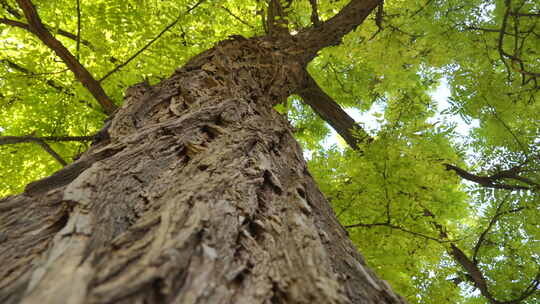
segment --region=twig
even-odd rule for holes
[[[232,12],[230,9],[222,5],[219,7],[224,10],[235,19],[254,30],[255,30],[255,27],[250,24],[239,17],[233,13]]]
[[[48,153],[59,162],[62,166],[66,166],[67,164],[67,162],[55,151],[45,142],[41,140],[37,140],[36,143],[39,145]]]
[[[206,0],[199,0],[195,5],[190,8],[184,13],[180,13],[176,20],[175,20],[164,28],[158,35],[151,40],[144,46],[136,52],[124,62],[118,65],[99,79],[98,82],[100,83],[106,79],[111,75],[119,70],[130,62],[149,47],[156,41],[165,33],[173,27],[178,23],[182,16],[189,13],[196,8]]]
[[[81,15],[80,4],[80,0],[77,0],[77,38],[76,42],[77,60],[81,59],[80,58],[80,47],[81,29]]]
[[[4,63],[8,65],[11,69],[18,71],[31,77],[33,77],[41,75],[47,75],[52,73],[35,73],[20,65],[8,59],[0,59],[0,63]],[[66,88],[50,79],[49,79],[44,82],[48,85],[53,88],[59,92],[64,93],[70,96],[74,96],[75,94],[71,92]]]
[[[369,228],[380,226],[386,227],[404,232],[415,236],[427,239],[434,241],[438,243],[443,243],[454,242],[451,240],[443,240],[433,237],[420,233],[412,231],[409,230],[399,226],[384,222],[385,223],[372,223],[370,224],[360,223],[349,225],[343,226],[348,229],[352,228],[356,228],[360,227]]]

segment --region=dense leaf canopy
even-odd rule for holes
[[[354,150],[343,143],[329,145],[330,127],[296,96],[276,108],[292,122],[309,158],[310,169],[353,240],[374,270],[413,303],[538,303],[540,299],[540,43],[540,3],[534,0],[421,0],[415,1],[387,0],[358,29],[345,37],[340,45],[324,49],[309,65],[309,72],[326,93],[350,113],[361,113],[364,121],[356,121],[371,136],[366,140],[364,131],[356,131],[362,139]],[[111,101],[120,106],[126,87],[141,82],[158,83],[191,57],[234,34],[246,37],[266,35],[267,0],[191,1],[126,0],[122,1],[34,0],[34,4],[45,30],[53,35],[90,74]],[[48,175],[70,162],[88,147],[108,115],[99,100],[74,74],[64,58],[48,46],[25,15],[24,4],[27,0],[0,0],[0,196],[21,192],[27,183]],[[287,13],[288,30],[292,34],[335,15],[349,0],[298,0],[281,2]],[[450,88],[450,97],[442,103],[433,96],[441,84]],[[467,135],[457,131],[467,125]]]

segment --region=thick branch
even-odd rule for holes
[[[330,19],[324,22],[320,26],[310,27],[300,32],[297,36],[302,45],[306,51],[307,61],[311,60],[319,50],[326,47],[340,44],[343,36],[350,32],[360,25],[377,6],[383,2],[382,0],[351,0],[339,13]]]
[[[97,81],[93,77],[79,62],[62,43],[55,38],[45,27],[41,21],[37,12],[30,0],[17,0],[17,2],[22,9],[28,22],[29,30],[34,34],[45,44],[57,54],[74,74],[77,79],[83,84],[101,105],[107,113],[111,113],[117,108]]]
[[[482,295],[488,299],[492,303],[501,303],[498,301],[494,300],[492,296],[487,287],[487,284],[485,278],[475,262],[470,260],[465,253],[454,244],[451,244],[450,249],[448,252],[454,259],[457,262],[462,266],[469,276],[469,277],[480,291]]]
[[[306,72],[306,78],[307,76],[305,87],[301,90],[298,93],[305,103],[311,106],[314,111],[324,120],[332,126],[341,137],[354,149],[358,148],[358,143],[365,141],[372,141],[371,137],[357,124],[355,123],[354,119],[347,114],[332,98],[321,89],[313,78]],[[353,130],[357,131],[362,138],[359,138],[353,134]]]

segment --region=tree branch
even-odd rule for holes
[[[367,17],[383,0],[351,0],[339,13],[330,19],[324,22],[319,26],[311,27],[303,30],[296,36],[302,45],[306,53],[307,62],[314,58],[319,50],[326,47],[340,44],[343,36],[353,30],[362,23]]]
[[[486,228],[480,235],[474,247],[473,252],[472,260],[476,265],[478,262],[478,253],[482,245],[485,240],[487,235],[492,228],[494,226],[501,216],[521,211],[526,207],[521,207],[514,209],[505,211],[501,211],[503,206],[509,198],[510,192],[502,199],[501,203],[497,207],[495,215],[491,219],[488,224]]]
[[[76,1],[77,9],[77,29],[76,44],[77,56],[77,60],[80,60],[80,53],[81,33],[81,17],[80,0],[78,0]]]
[[[522,13],[514,12],[510,12],[510,15],[514,16],[527,17],[540,17],[540,13]]]
[[[314,26],[315,27],[316,27],[320,26],[321,22],[318,13],[318,7],[317,0],[309,0],[311,8],[311,21]]]
[[[5,0],[0,0],[0,5],[10,14],[14,17],[18,19],[22,18],[21,14]]]
[[[67,48],[50,33],[43,24],[34,6],[30,0],[17,0],[17,2],[23,11],[28,22],[28,30],[37,36],[40,40],[57,54],[74,74],[77,79],[84,85],[104,109],[106,113],[111,114],[117,108],[105,92],[101,86],[78,60],[71,54]]]
[[[386,227],[404,232],[415,236],[431,240],[440,243],[451,242],[453,241],[447,240],[443,240],[423,234],[405,229],[405,228],[385,222],[386,223],[374,223],[368,224],[360,223],[349,225],[343,226],[348,229],[360,227],[364,227],[368,228],[380,226]]]
[[[222,5],[220,6],[218,6],[230,15],[235,19],[241,23],[249,27],[254,30],[256,30],[256,28],[252,25],[242,19],[238,16],[233,13],[230,9]]]
[[[480,185],[484,187],[497,189],[516,190],[534,190],[534,188],[540,188],[540,184],[535,183],[518,175],[519,167],[514,167],[510,169],[500,171],[495,174],[491,176],[481,176],[470,173],[463,169],[456,166],[450,164],[444,163],[446,170],[450,170],[454,171],[457,175],[464,179],[471,181]],[[501,183],[499,181],[506,178],[507,179],[512,179],[524,182],[524,180],[529,181],[525,183],[529,183],[532,187],[531,187]]]
[[[36,143],[39,145],[48,153],[59,162],[62,166],[66,166],[67,164],[67,162],[55,151],[50,146],[50,145],[45,142],[41,140],[37,140]]]
[[[373,139],[355,122],[353,118],[348,115],[334,100],[321,89],[313,78],[312,78],[306,70],[306,80],[305,87],[298,92],[298,93],[305,103],[311,106],[314,111],[324,120],[332,126],[341,137],[354,149],[358,149],[358,144],[365,141],[369,142]],[[360,139],[352,133],[356,131],[360,135]]]
[[[91,141],[95,139],[95,135],[90,136],[47,136],[43,137],[23,136],[0,136],[0,145],[13,144],[33,142],[43,141],[62,142],[76,141],[80,142],[85,141]]]
[[[151,40],[144,46],[127,59],[126,61],[118,65],[110,71],[108,72],[97,81],[100,83],[104,81],[104,80],[114,73],[118,71],[125,66],[154,43],[156,41],[165,33],[168,31],[178,23],[181,17],[185,14],[187,14],[196,8],[206,0],[199,0],[196,4],[187,10],[184,14],[180,13],[176,20],[175,20],[164,28],[158,35]]]
[[[54,136],[44,137],[22,136],[0,136],[0,145],[13,144],[24,143],[28,143],[33,142],[39,145],[48,153],[59,162],[62,166],[66,166],[67,162],[55,151],[50,146],[46,141],[60,142],[73,141],[92,141],[97,137],[95,136],[78,136],[74,137],[66,136]]]
[[[284,7],[282,4],[282,0],[268,0],[268,7],[266,19],[266,26],[267,32],[269,36],[276,36],[284,34],[288,35],[288,25],[287,14],[285,10],[292,2],[292,0],[283,0],[288,3]]]
[[[94,52],[95,48],[91,42],[85,39],[78,39],[78,36],[70,32],[60,29],[54,29],[57,34],[66,38],[70,39],[87,47]],[[18,21],[5,18],[0,18],[0,23],[20,28],[31,32],[29,25],[25,23]],[[112,56],[109,59],[110,62],[115,63],[119,61]],[[52,28],[48,25],[44,25],[50,32]]]
[[[296,92],[302,99],[307,104],[343,138],[351,148],[358,149],[358,144],[373,141],[367,132],[362,128],[327,94],[321,89],[313,78],[305,71],[306,76],[304,87]],[[443,163],[447,170],[452,170],[462,178],[488,188],[512,190],[529,190],[540,189],[540,183],[534,182],[527,178],[518,175],[520,168],[517,166],[508,170],[502,170],[491,176],[481,176],[470,173],[463,169],[447,163]],[[531,186],[514,185],[499,182],[503,179],[512,179],[529,185]],[[353,133],[356,131],[360,138]]]
[[[484,241],[485,237],[487,233],[499,218],[502,215],[520,211],[525,208],[519,208],[507,211],[501,211],[502,206],[508,197],[509,193],[499,205],[495,215],[490,221],[487,227],[480,236],[473,250],[473,258],[471,259],[456,245],[454,241],[451,241],[449,250],[447,248],[447,253],[466,271],[468,280],[472,282],[480,291],[483,296],[491,303],[496,304],[517,304],[531,295],[535,292],[538,285],[538,278],[540,278],[540,272],[532,282],[528,288],[524,290],[522,294],[517,299],[506,301],[500,301],[494,298],[493,294],[489,291],[486,280],[481,270],[478,266],[477,254],[481,245]],[[448,235],[444,226],[436,221],[435,215],[428,209],[424,207],[424,215],[432,218],[431,224],[439,231],[440,235],[443,240],[448,240]],[[531,285],[534,289],[531,293]]]
[[[8,59],[0,59],[0,63],[4,63],[12,69],[20,72],[29,76],[35,76],[39,75],[16,63]],[[44,80],[47,85],[59,92],[70,96],[74,96],[75,95],[66,88],[52,80],[48,79],[49,80]]]

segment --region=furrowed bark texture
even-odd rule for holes
[[[281,51],[269,41],[262,39],[224,41],[193,59],[170,78],[153,87],[141,85],[129,89],[124,105],[115,116],[108,130],[110,138],[96,144],[76,162],[50,178],[30,184],[24,194],[6,198],[0,202],[0,263],[0,303],[7,303],[394,303],[405,303],[385,282],[376,278],[353,246],[308,172],[301,150],[294,139],[288,122],[271,108],[305,82],[303,68],[293,53]]]

